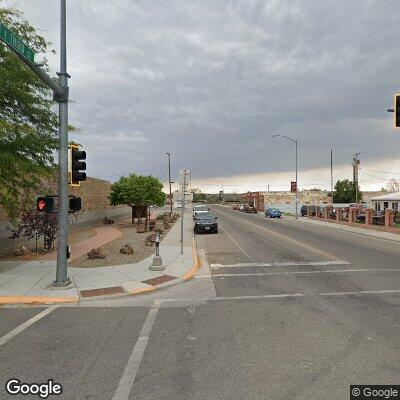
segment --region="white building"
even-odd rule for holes
[[[370,198],[369,200],[372,204],[372,208],[373,208],[377,211],[383,211],[388,208],[390,208],[397,212],[399,210],[400,198],[400,192],[393,192],[395,193],[390,193],[383,195]]]

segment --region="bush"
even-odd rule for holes
[[[27,211],[23,212],[18,226],[11,229],[10,239],[15,239],[23,236],[29,239],[33,238],[36,236],[40,237],[43,236],[44,240],[44,247],[47,252],[51,250],[56,236],[58,223],[57,218],[57,214],[53,213],[45,213],[36,211]]]

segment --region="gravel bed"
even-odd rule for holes
[[[106,259],[88,259],[87,255],[84,255],[70,262],[69,265],[75,267],[88,268],[108,266],[135,263],[146,258],[155,253],[155,246],[147,246],[145,243],[145,238],[153,232],[137,233],[137,224],[132,224],[130,219],[128,220],[118,221],[113,225],[122,233],[121,237],[101,247],[101,248],[106,254]],[[120,253],[120,249],[127,244],[130,244],[134,250],[134,255]],[[166,230],[161,236],[161,240],[169,230]]]
[[[27,247],[31,252],[30,254],[23,256],[17,256],[9,255],[13,248],[12,239],[5,238],[0,240],[0,260],[9,260],[28,261],[33,260],[47,254],[43,249],[43,238],[39,238],[38,243],[38,253],[35,252],[35,240],[31,239],[29,240],[23,237],[19,238],[20,239],[15,239],[15,244],[14,242],[15,249],[19,248],[23,246]],[[77,243],[83,240],[87,239],[96,235],[94,227],[85,227],[87,228],[72,229],[69,233],[69,244]],[[57,239],[54,245],[54,249],[58,248],[57,247]]]

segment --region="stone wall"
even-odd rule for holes
[[[298,191],[299,203],[300,205],[309,204],[331,204],[331,197],[327,196],[331,192],[323,191]],[[290,192],[286,191],[281,191],[279,192],[265,192],[264,195],[265,204],[291,204],[295,202],[295,193]]]

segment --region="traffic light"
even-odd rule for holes
[[[396,128],[400,128],[400,94],[395,94],[394,99],[394,127]]]
[[[37,200],[37,211],[42,212],[50,213],[53,211],[54,207],[54,198],[52,197],[47,196],[45,197],[38,197]]]
[[[296,190],[296,183],[295,181],[291,181],[291,190],[292,194],[294,192],[295,194]]]
[[[77,197],[70,197],[69,200],[69,212],[76,212],[81,210],[81,198]]]
[[[71,186],[80,186],[80,182],[86,180],[86,173],[81,171],[86,171],[86,162],[81,160],[86,160],[86,151],[79,150],[79,146],[71,143],[71,181],[70,179]]]

